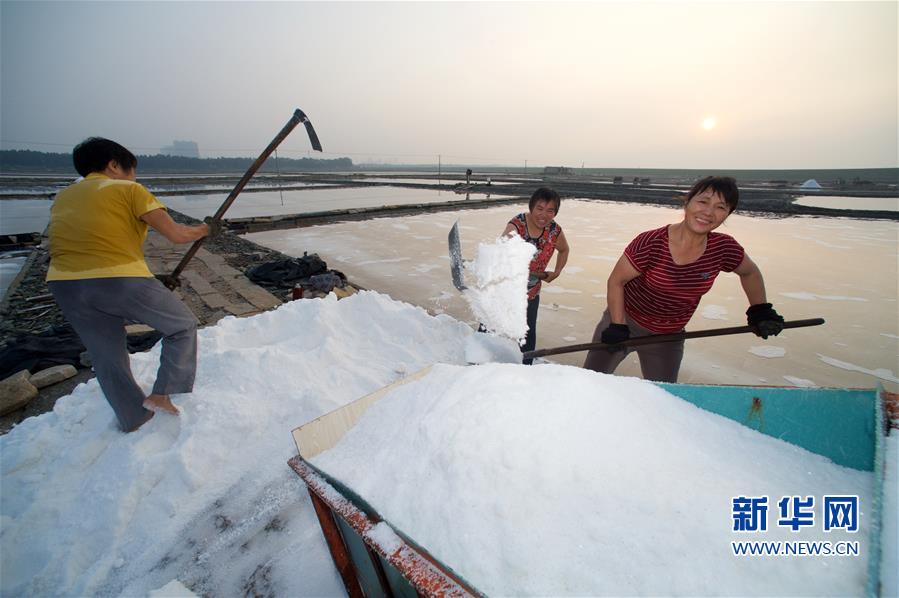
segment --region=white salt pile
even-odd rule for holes
[[[301,300],[250,318],[229,318],[199,332],[199,370],[194,393],[174,398],[183,411],[181,418],[158,416],[134,434],[121,434],[95,379],[79,386],[46,414],[30,418],[0,438],[0,596],[145,596],[153,590],[167,595],[183,587],[200,596],[341,596],[344,592],[304,486],[286,462],[297,453],[290,430],[432,364],[521,359],[517,344],[499,337],[474,333],[469,326],[369,291],[345,299]],[[760,580],[736,593],[746,594],[763,584],[767,595],[812,593],[837,576],[809,557],[765,564],[742,558],[724,567],[714,559],[730,540],[729,493],[799,492],[823,470],[800,449],[752,449],[733,463],[709,465],[709,453],[731,454],[756,435],[739,426],[725,438],[690,419],[663,394],[647,400],[636,380],[610,378],[603,386],[604,401],[583,402],[579,394],[593,392],[596,375],[571,368],[492,365],[453,370],[445,406],[438,391],[430,398],[432,414],[445,413],[456,429],[444,431],[447,452],[464,456],[462,464],[409,461],[411,474],[454,480],[440,491],[422,488],[435,506],[474,499],[471,512],[451,524],[421,516],[459,549],[491,556],[490,567],[504,566],[495,583],[540,582],[541,594],[572,594],[584,579],[545,579],[544,555],[558,554],[573,529],[584,529],[578,541],[588,548],[609,529],[618,544],[605,559],[643,563],[634,583],[646,593],[674,593],[684,586],[667,585],[668,558],[683,550],[681,565],[707,587],[729,571],[758,571]],[[465,393],[485,420],[504,419],[508,427],[485,435],[456,412]],[[158,366],[159,349],[131,356],[135,379],[148,391]],[[803,455],[802,467],[790,465],[789,478],[759,483],[759,469],[780,463],[787,451]],[[382,429],[373,448],[426,433],[392,421]],[[631,530],[622,530],[629,520],[584,524],[600,513],[616,515],[624,507],[644,513]],[[798,580],[805,580],[809,567],[823,577],[804,592],[782,582],[795,567]],[[532,522],[526,509],[555,486],[557,513],[535,510]],[[855,569],[822,593],[859,594]],[[590,570],[609,569],[593,552],[574,550],[572,558]],[[896,571],[896,518],[891,518],[883,538],[893,540],[884,569]],[[642,543],[652,524],[660,546],[679,546],[668,553]],[[827,490],[837,492],[850,487],[834,474]],[[579,455],[560,470],[563,450]],[[831,559],[829,566],[841,571],[847,564]],[[382,528],[381,542],[388,543],[391,532]],[[523,536],[531,539],[528,546],[514,545]],[[861,490],[863,508],[870,493]],[[896,505],[894,477],[891,503]]]
[[[286,462],[297,453],[290,430],[435,362],[467,364],[471,353],[488,360],[494,350],[502,350],[520,360],[519,348],[512,342],[476,333],[468,326],[447,316],[432,317],[421,309],[369,291],[339,301],[332,295],[325,299],[295,301],[249,319],[227,318],[199,332],[199,369],[194,393],[173,397],[182,410],[180,418],[158,415],[136,433],[122,435],[95,379],[77,387],[71,395],[58,400],[52,412],[27,419],[0,439],[0,551],[2,596],[144,596],[176,580],[198,595],[338,596],[344,592],[302,483]],[[149,391],[159,363],[159,346],[151,351],[130,356],[136,381]]]
[[[466,265],[466,271],[474,275],[474,280],[469,282],[469,288],[463,293],[476,318],[490,331],[514,340],[523,339],[527,332],[526,312],[527,308],[527,285],[529,274],[529,263],[536,250],[533,246],[517,236],[499,238],[493,243],[480,243],[475,261]]]
[[[825,458],[700,409],[647,382],[554,365],[530,367],[496,364],[466,367],[436,365],[427,376],[399,387],[370,408],[337,446],[313,459],[314,464],[354,489],[388,521],[487,595],[858,595],[865,587],[872,474],[837,466]],[[762,538],[733,534],[733,497],[769,495],[774,521],[781,496],[859,495],[861,516],[858,534],[834,529],[825,535],[822,524],[795,532],[772,522]],[[860,542],[860,557],[736,557],[732,552],[732,540]]]

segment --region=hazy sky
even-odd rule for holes
[[[0,126],[2,148],[68,152],[82,138],[93,135],[109,136],[139,153],[152,153],[176,139],[197,141],[202,156],[256,156],[299,107],[310,116],[328,157],[349,156],[356,162],[429,163],[488,163],[601,167],[765,168],[896,167],[897,160],[897,2],[592,3],[370,2],[23,2],[0,0]],[[306,156],[310,145],[301,126],[281,145],[281,156]]]

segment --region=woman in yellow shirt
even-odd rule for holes
[[[191,392],[195,376],[197,348],[196,319],[189,309],[150,272],[142,252],[149,224],[173,243],[187,243],[209,235],[209,225],[187,226],[174,222],[161,202],[136,180],[137,157],[115,141],[93,137],[79,144],[73,151],[74,167],[84,178],[59,193],[52,206],[49,229],[51,259],[47,277],[48,287],[90,354],[98,381],[123,430],[134,431],[160,410],[178,415],[169,395]],[[163,335],[160,367],[151,394],[145,395],[132,376],[126,344],[125,322],[138,322],[151,326]]]

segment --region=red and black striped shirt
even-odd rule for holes
[[[694,262],[684,265],[675,264],[670,253],[668,225],[660,228],[642,233],[632,240],[623,253],[641,275],[625,284],[625,309],[628,315],[641,326],[655,333],[668,333],[682,330],[697,308],[701,297],[710,290],[719,272],[730,272],[737,268],[744,258],[745,250],[731,236],[721,233],[709,233],[705,252]]]

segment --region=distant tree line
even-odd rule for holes
[[[138,155],[138,170],[144,174],[167,173],[243,173],[252,163],[255,158],[196,158],[156,154],[151,156]],[[25,150],[0,150],[0,172],[20,172],[75,173],[71,153],[54,153]],[[259,170],[263,172],[275,172],[279,169],[281,173],[316,171],[342,171],[353,170],[354,166],[350,158],[319,159],[311,158],[302,158],[298,159],[279,157],[276,165],[274,156],[270,156]]]

